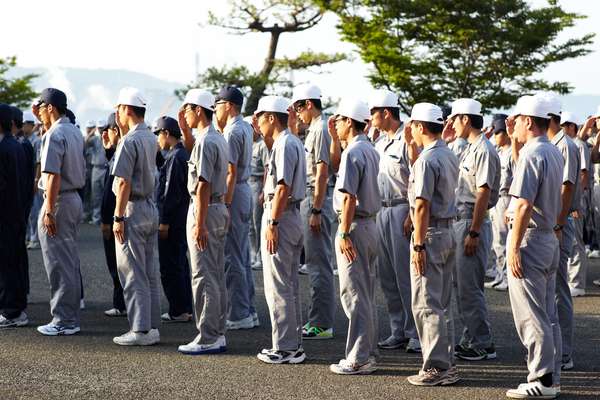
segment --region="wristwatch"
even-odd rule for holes
[[[553,229],[555,232],[562,231],[564,227],[564,225],[558,224],[556,224],[553,228]]]
[[[319,209],[313,207],[311,210],[311,214],[315,215],[319,215],[323,212],[321,211],[323,210]]]
[[[125,217],[124,216],[118,217],[120,216],[114,216],[113,218],[114,222],[121,223],[119,222],[123,222],[125,221]]]
[[[472,238],[478,238],[480,235],[480,233],[476,231],[472,230],[471,229],[468,233],[468,235]]]
[[[346,239],[350,237],[349,235],[351,234],[345,232],[341,232],[337,235],[342,239]]]
[[[268,225],[277,226],[279,223],[280,222],[276,219],[270,219],[267,221]]]
[[[414,245],[413,246],[413,251],[419,253],[417,252],[421,252],[425,250],[425,244],[420,244],[422,245],[416,244]]]

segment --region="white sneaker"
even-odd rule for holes
[[[339,275],[338,270],[336,267],[333,271],[333,275],[336,276],[338,276]]]
[[[127,313],[126,311],[122,311],[116,308],[111,308],[111,309],[104,311],[104,315],[110,317],[123,317],[127,315]]]
[[[156,344],[160,341],[160,337],[158,329],[151,329],[148,333],[136,332],[130,331],[120,336],[113,338],[113,343],[123,346],[147,346]]]
[[[32,241],[27,244],[27,249],[31,250],[36,249],[40,249],[40,245],[39,242],[34,242]]]
[[[557,397],[557,391],[556,387],[547,387],[543,385],[538,381],[528,383],[520,384],[517,389],[511,389],[506,392],[506,396],[510,398],[523,399],[553,399]]]
[[[29,321],[27,316],[26,313],[22,312],[21,313],[18,317],[11,319],[9,319],[2,315],[0,315],[0,329],[3,329],[17,327],[22,327],[28,325]]]
[[[251,268],[253,270],[261,270],[263,269],[261,261],[254,261],[256,262],[252,263]]]
[[[593,281],[593,284],[597,286],[600,286],[600,279],[597,279]]]
[[[254,327],[259,327],[260,325],[260,321],[257,313],[256,312],[252,314],[253,321]]]
[[[165,313],[161,315],[161,320],[166,323],[183,323],[190,322],[192,319],[193,315],[189,313],[184,313],[180,315],[176,316],[172,316],[168,313]]]
[[[492,289],[501,282],[495,281],[497,280],[493,280],[484,283],[484,288],[488,289]]]
[[[309,274],[308,265],[306,264],[304,264],[299,267],[298,272],[301,275],[307,275]]]
[[[494,290],[499,291],[504,291],[502,292],[508,291],[508,285],[507,281],[502,281],[493,287]]]
[[[591,251],[588,257],[591,259],[600,259],[600,250],[595,250]]]
[[[249,316],[240,320],[235,321],[231,321],[227,320],[226,323],[226,329],[229,330],[250,329],[254,328],[256,326],[254,322],[254,319],[252,315]]]
[[[581,297],[585,296],[585,289],[575,288],[570,288],[571,297]]]
[[[80,302],[80,310],[85,310],[86,307],[84,299],[81,299]]]
[[[336,374],[343,375],[360,375],[371,374],[377,370],[377,366],[374,358],[370,358],[366,363],[361,365],[352,363],[345,359],[340,360],[339,363],[330,365],[330,371]]]
[[[54,325],[53,323],[49,323],[49,324],[42,326],[37,327],[37,331],[42,334],[46,336],[66,336],[73,335],[80,332],[80,327],[76,326],[69,327]]]
[[[178,347],[178,351],[183,354],[190,355],[217,354],[227,351],[225,336],[220,336],[217,341],[211,344],[198,344],[195,340],[185,345],[181,345]]]
[[[421,345],[419,339],[411,338],[410,338],[406,347],[406,352],[409,353],[421,353]]]
[[[257,358],[265,363],[272,364],[298,364],[303,362],[307,358],[304,351],[301,347],[295,351],[288,351],[268,349],[263,349],[257,356]]]

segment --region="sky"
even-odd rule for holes
[[[226,30],[206,25],[208,9],[225,16],[229,8],[229,1],[139,0],[69,1],[65,0],[42,1],[21,0],[17,2],[10,2],[4,7],[5,15],[14,15],[20,18],[4,18],[0,26],[0,56],[17,55],[20,67],[68,67],[94,69],[125,69],[144,73],[163,79],[184,84],[194,80],[196,69],[196,54],[198,58],[198,69],[203,72],[207,67],[238,64],[257,71],[262,65],[268,44],[268,34],[229,35]],[[326,97],[342,97],[371,89],[365,76],[369,69],[354,52],[354,60],[326,67],[323,73],[299,73],[293,77],[296,83],[311,81],[319,85]],[[354,45],[341,41],[335,28],[336,18],[327,14],[318,26],[302,33],[282,35],[277,56],[294,56],[308,48],[314,51],[333,52],[342,51],[353,55]],[[573,85],[575,94],[600,94],[600,79],[597,79],[600,60],[600,37],[596,37],[592,48],[594,52],[585,57],[558,63],[545,70],[543,77],[550,80],[567,80]],[[564,32],[559,40],[596,31],[600,23],[600,1],[580,0],[561,0],[561,4],[566,10],[588,15],[588,19],[578,22],[577,26]],[[544,0],[531,0],[533,6],[545,4]]]

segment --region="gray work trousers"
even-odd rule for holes
[[[568,269],[568,259],[572,251],[575,238],[575,229],[573,219],[569,217],[562,231],[560,242],[560,255],[556,279],[556,303],[558,311],[558,316],[562,338],[562,355],[569,357],[572,355],[572,346],[574,330],[573,303],[568,282],[569,282]]]
[[[158,244],[158,213],[154,201],[149,198],[144,200],[130,201],[126,204],[125,217],[125,242],[119,243],[115,238],[115,245],[118,275],[121,283],[131,331],[138,332],[145,332],[160,326],[160,278],[159,267],[156,257],[156,251]]]
[[[201,252],[193,236],[193,232],[196,222],[196,214],[195,201],[192,200],[189,207],[186,227],[187,231],[187,239],[190,258],[193,304],[196,326],[199,333],[195,340],[196,344],[214,344],[219,337],[225,334],[225,326],[227,314],[227,307],[228,297],[226,288],[224,252],[229,217],[226,205],[218,203],[209,204],[205,223],[208,233],[208,248]]]
[[[310,228],[309,223],[313,206],[314,192],[313,188],[307,188],[305,199],[302,201],[300,211],[303,227],[305,264],[307,265],[311,284],[311,303],[308,315],[308,322],[313,326],[324,328],[333,328],[336,304],[335,295],[335,287],[332,263],[331,232],[331,224],[334,217],[332,198],[329,188],[322,206],[320,233],[314,233]]]
[[[258,262],[262,263],[260,251],[260,241],[261,223],[263,211],[263,206],[259,200],[260,196],[263,191],[263,181],[262,177],[258,178],[251,177],[248,181],[252,192],[252,216],[250,222],[250,229],[249,233],[251,256],[251,263]]]
[[[106,169],[108,167],[102,165],[98,166],[94,165],[92,169],[91,182],[92,220],[93,224],[100,224],[101,220],[101,209],[104,190],[105,179]]]
[[[55,210],[57,234],[53,237],[48,236],[43,223],[44,213],[39,213],[38,224],[38,232],[44,264],[49,281],[51,294],[50,303],[50,311],[53,318],[52,323],[58,326],[72,327],[80,325],[81,274],[80,269],[80,259],[77,245],[78,231],[78,225],[82,217],[83,211],[81,199],[76,190],[59,194]]]
[[[225,267],[226,285],[229,298],[228,305],[228,320],[237,321],[251,316],[254,312],[254,282],[250,260],[249,233],[252,210],[252,195],[250,187],[246,182],[236,183],[229,211],[230,217],[230,224],[226,238],[225,247]]]
[[[446,370],[455,365],[454,354],[454,323],[451,306],[452,286],[453,275],[455,267],[455,242],[452,228],[435,228],[431,227],[427,229],[425,241],[426,251],[426,266],[424,275],[417,274],[413,265],[410,266],[412,312],[413,312],[416,328],[421,344],[423,361],[422,370],[433,368]]]
[[[492,211],[492,231],[493,241],[492,248],[495,255],[496,265],[496,282],[507,282],[506,255],[506,240],[508,232],[508,226],[505,221],[505,214],[510,202],[510,196],[501,195],[496,205]]]
[[[377,265],[382,290],[385,295],[390,322],[391,335],[398,339],[418,338],[411,306],[411,291],[409,238],[405,236],[402,228],[409,213],[409,204],[405,203],[391,207],[383,207],[377,215],[378,249]]]
[[[581,213],[580,218],[573,218],[575,238],[573,241],[573,246],[568,261],[568,270],[569,286],[570,288],[583,289],[585,290],[588,265],[588,258],[585,249],[585,245],[583,241],[584,217],[586,210]]]
[[[349,234],[357,256],[350,264],[340,250],[340,237],[336,235],[335,243],[340,289],[340,297],[343,309],[349,321],[345,354],[345,359],[352,363],[363,364],[367,362],[369,358],[378,356],[377,345],[377,318],[375,298],[377,246],[377,228],[374,219],[370,218],[354,219]]]
[[[278,231],[278,246],[275,254],[270,254],[267,249],[267,244],[265,238],[267,226],[267,221],[271,215],[271,203],[267,202],[264,209],[261,232],[261,251],[263,267],[263,277],[265,298],[268,306],[272,332],[272,350],[296,351],[302,344],[302,327],[301,304],[298,275],[298,267],[302,249],[303,237],[301,221],[299,210],[292,206],[285,210],[279,218]]]
[[[553,373],[553,384],[560,384],[560,362],[556,367],[556,359],[560,359],[561,338],[555,299],[555,283],[559,257],[558,242],[555,235],[551,230],[545,231],[528,229],[525,234],[520,247],[521,262],[524,278],[518,280],[509,270],[508,277],[509,294],[512,312],[517,332],[521,341],[527,350],[528,381],[532,382],[549,373]],[[513,231],[509,231],[508,244]]]
[[[481,226],[478,247],[474,256],[466,256],[464,252],[464,241],[469,231],[472,219],[461,219],[454,224],[454,228],[456,243],[456,278],[458,314],[464,326],[460,344],[465,347],[480,349],[485,349],[492,345],[491,327],[484,292],[485,269],[488,263],[491,246],[491,222],[486,217]]]

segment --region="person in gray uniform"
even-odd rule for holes
[[[157,147],[156,138],[145,123],[146,101],[138,89],[127,86],[119,91],[115,119],[122,135],[114,157],[113,168],[111,172],[114,177],[112,190],[116,197],[113,228],[115,238],[117,267],[120,281],[122,285],[130,331],[113,339],[114,344],[126,346],[143,346],[157,344],[160,340],[160,278],[158,264],[155,259],[157,246],[158,212],[153,198],[155,183],[156,159]]]
[[[229,297],[229,307],[227,321],[227,330],[248,329],[258,326],[258,318],[254,305],[254,281],[250,262],[249,233],[252,210],[252,193],[247,181],[251,174],[250,165],[252,159],[253,127],[245,121],[240,114],[244,99],[240,90],[232,86],[222,88],[216,98],[215,109],[216,121],[229,146],[229,154],[231,159],[227,180],[227,192],[224,200],[231,218],[225,246],[225,265],[227,290]]]
[[[303,339],[332,339],[335,309],[336,305],[332,263],[331,244],[331,227],[333,218],[332,197],[332,191],[328,184],[331,173],[330,149],[332,141],[327,129],[327,125],[322,116],[321,91],[316,85],[307,84],[295,87],[292,102],[294,110],[302,123],[307,124],[308,128],[304,142],[307,170],[307,183],[306,196],[301,205],[300,209],[304,232],[304,245],[305,265],[310,277],[312,291],[307,323],[303,327]]]
[[[339,224],[335,244],[342,307],[349,321],[345,353],[345,358],[330,366],[330,372],[343,375],[368,374],[376,371],[377,341],[377,320],[375,304],[375,298],[377,243],[377,229],[375,218],[381,207],[381,200],[377,179],[379,171],[379,154],[365,134],[366,122],[370,118],[368,105],[362,101],[343,98],[336,112],[336,132],[342,142],[347,143],[343,153],[334,190],[333,205],[338,216]]]
[[[563,130],[574,142],[579,152],[580,160],[580,172],[577,193],[579,200],[579,205],[577,210],[571,213],[573,220],[575,235],[570,255],[567,262],[568,268],[568,279],[571,297],[585,296],[586,279],[588,262],[588,258],[585,250],[584,237],[584,220],[588,211],[585,206],[590,204],[585,200],[589,193],[588,189],[589,183],[589,175],[591,168],[591,151],[587,144],[582,140],[578,136],[579,119],[572,112],[562,111],[560,122]]]
[[[471,361],[496,358],[496,351],[493,343],[490,322],[484,292],[485,271],[488,264],[492,241],[492,228],[487,211],[496,205],[499,196],[500,174],[500,159],[494,147],[482,132],[483,120],[481,113],[481,104],[474,99],[457,99],[452,105],[452,113],[449,118],[453,123],[453,128],[457,135],[468,140],[469,145],[460,162],[458,185],[456,196],[458,219],[454,226],[456,238],[456,280],[458,313],[464,325],[462,336],[456,350],[457,357]]]
[[[485,283],[484,287],[502,291],[508,291],[508,286],[505,257],[506,251],[506,238],[508,231],[508,226],[505,218],[505,214],[510,201],[510,197],[508,193],[512,182],[514,166],[512,155],[511,137],[507,134],[505,122],[509,115],[503,114],[495,114],[492,119],[492,129],[499,155],[501,171],[498,201],[495,206],[491,211],[491,215],[493,232],[493,240],[492,249],[495,254],[495,278],[491,281]]]
[[[41,138],[40,137],[35,130],[36,120],[35,116],[30,112],[24,112],[23,117],[23,133],[32,145],[34,150],[34,173],[34,193],[31,210],[29,215],[26,239],[26,244],[28,249],[39,249],[39,241],[37,231],[37,222],[41,206],[43,202],[43,194],[38,188],[38,184],[40,173],[39,169],[40,159]]]
[[[229,214],[223,198],[227,192],[227,182],[228,166],[231,161],[228,142],[214,127],[212,121],[215,100],[213,94],[201,89],[192,89],[187,92],[183,106],[179,112],[179,123],[183,136],[184,145],[187,149],[193,143],[188,166],[188,179],[187,186],[190,196],[186,228],[188,249],[190,255],[192,290],[194,313],[198,334],[194,340],[177,348],[182,354],[195,355],[221,353],[227,350],[225,337],[228,300],[225,273],[225,240],[228,229]],[[197,138],[192,135],[192,127],[197,129]]]
[[[416,328],[421,342],[423,364],[418,374],[408,377],[408,382],[417,386],[449,385],[457,382],[459,377],[454,358],[454,328],[451,307],[452,281],[455,261],[455,243],[452,225],[457,213],[455,202],[455,190],[458,177],[458,158],[441,137],[443,126],[442,110],[438,106],[428,103],[418,103],[413,106],[410,119],[410,132],[417,145],[423,148],[413,166],[409,179],[408,195],[414,229],[411,241],[412,248],[410,253],[411,301]]]
[[[93,133],[88,142],[88,151],[90,155],[91,173],[91,222],[96,225],[100,225],[101,221],[101,208],[104,189],[104,181],[106,170],[108,163],[102,143],[101,135],[106,125],[106,121],[97,121],[96,126],[96,133]]]
[[[90,120],[85,123],[84,152],[84,156],[86,165],[85,170],[86,181],[85,186],[81,194],[83,196],[84,218],[84,222],[89,223],[91,220],[93,212],[92,203],[92,195],[91,176],[93,168],[91,163],[92,153],[91,145],[94,137],[96,129],[95,125],[96,125],[95,121]]]
[[[271,150],[271,156],[267,167],[264,190],[264,210],[261,231],[261,250],[263,269],[264,292],[268,307],[271,324],[272,347],[261,351],[257,356],[259,360],[271,364],[295,364],[303,362],[306,356],[302,347],[302,330],[301,307],[298,276],[298,266],[303,240],[303,234],[299,209],[306,190],[306,164],[302,142],[287,129],[289,99],[277,96],[267,96],[260,99],[255,114],[257,126]]]
[[[420,352],[420,345],[411,309],[410,266],[409,243],[412,225],[410,220],[407,193],[410,168],[419,153],[411,137],[406,137],[401,121],[397,94],[385,89],[374,91],[369,98],[369,105],[371,116],[371,125],[382,132],[379,140],[374,144],[380,158],[378,181],[379,192],[382,198],[382,208],[377,216],[378,248],[377,264],[381,287],[386,299],[390,323],[390,336],[378,343],[378,347],[385,349],[403,348],[410,352]]]
[[[556,96],[548,94],[536,95],[545,103],[548,110],[549,120],[547,135],[551,142],[558,148],[564,159],[563,180],[561,191],[561,209],[554,226],[555,232],[559,238],[560,246],[560,256],[556,279],[556,298],[561,335],[562,354],[557,354],[556,366],[554,370],[554,378],[555,384],[559,384],[561,369],[569,370],[573,368],[572,351],[572,346],[574,330],[573,311],[573,304],[568,281],[568,259],[572,251],[575,238],[575,226],[571,214],[579,209],[580,197],[579,188],[580,160],[579,151],[576,144],[560,128],[561,103]]]
[[[524,96],[519,99],[513,114],[507,121],[507,130],[514,140],[524,144],[519,154],[512,184],[509,193],[512,197],[508,211],[509,227],[506,253],[510,302],[517,332],[521,341],[527,350],[527,367],[529,372],[526,383],[507,391],[506,395],[511,398],[555,398],[560,390],[554,386],[555,358],[555,352],[560,350],[560,331],[558,326],[555,296],[556,271],[559,257],[559,243],[553,230],[561,207],[561,191],[562,175],[555,172],[563,170],[563,159],[556,147],[552,145],[546,136],[549,121],[547,104],[536,96]]]
[[[265,168],[268,163],[269,157],[269,151],[259,131],[253,128],[254,134],[254,138],[251,167],[251,174],[248,181],[252,191],[252,215],[250,227],[250,239],[251,251],[252,269],[257,270],[262,270],[262,263],[260,249],[260,239],[261,223],[263,211],[263,197],[262,193],[264,188],[264,178]],[[252,125],[252,117],[246,117],[245,120]]]
[[[71,335],[80,332],[80,307],[81,287],[80,262],[77,246],[78,228],[83,212],[81,199],[77,191],[85,186],[85,161],[83,157],[83,136],[65,116],[67,105],[67,97],[62,91],[52,88],[42,90],[40,98],[33,110],[45,125],[52,125],[42,138],[40,165],[42,176],[39,182],[39,188],[44,191],[44,202],[38,219],[38,231],[44,264],[49,280],[51,293],[50,310],[53,319],[49,324],[37,327],[38,332],[48,336]]]

